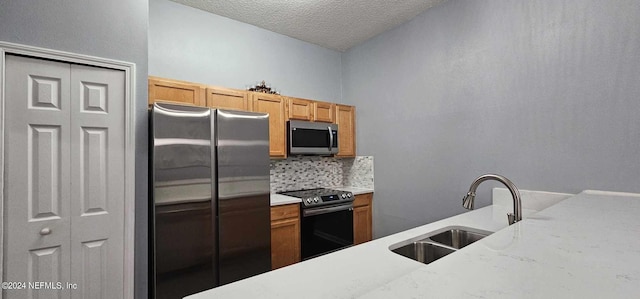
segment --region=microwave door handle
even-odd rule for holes
[[[333,136],[332,131],[330,126],[326,127],[328,128],[329,136],[329,144],[328,148],[330,154],[332,149],[333,143]]]

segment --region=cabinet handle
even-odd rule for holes
[[[43,228],[40,232],[40,235],[48,235],[53,231],[50,228],[46,227],[47,228]]]

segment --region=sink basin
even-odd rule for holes
[[[396,253],[409,258],[425,264],[428,264],[449,254],[456,251],[455,249],[442,246],[429,242],[422,241],[418,241],[401,247],[393,250],[392,251]]]
[[[451,229],[429,237],[429,239],[437,243],[443,244],[452,247],[456,249],[460,249],[487,236],[489,233],[483,233],[475,231],[471,231],[463,229]]]
[[[478,230],[477,229],[462,227],[448,227],[429,234],[416,241],[413,241],[407,244],[403,242],[390,247],[391,251],[398,254],[425,264],[428,264],[456,251],[491,234],[491,232]]]

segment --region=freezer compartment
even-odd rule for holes
[[[213,219],[211,201],[196,203],[185,203],[156,206],[156,285],[156,298],[161,299],[178,298],[212,288],[216,284],[214,267],[215,253],[212,244],[214,244]]]

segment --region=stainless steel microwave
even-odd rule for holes
[[[338,153],[338,125],[329,123],[298,121],[293,120],[288,122],[288,150],[290,155],[332,155]]]

